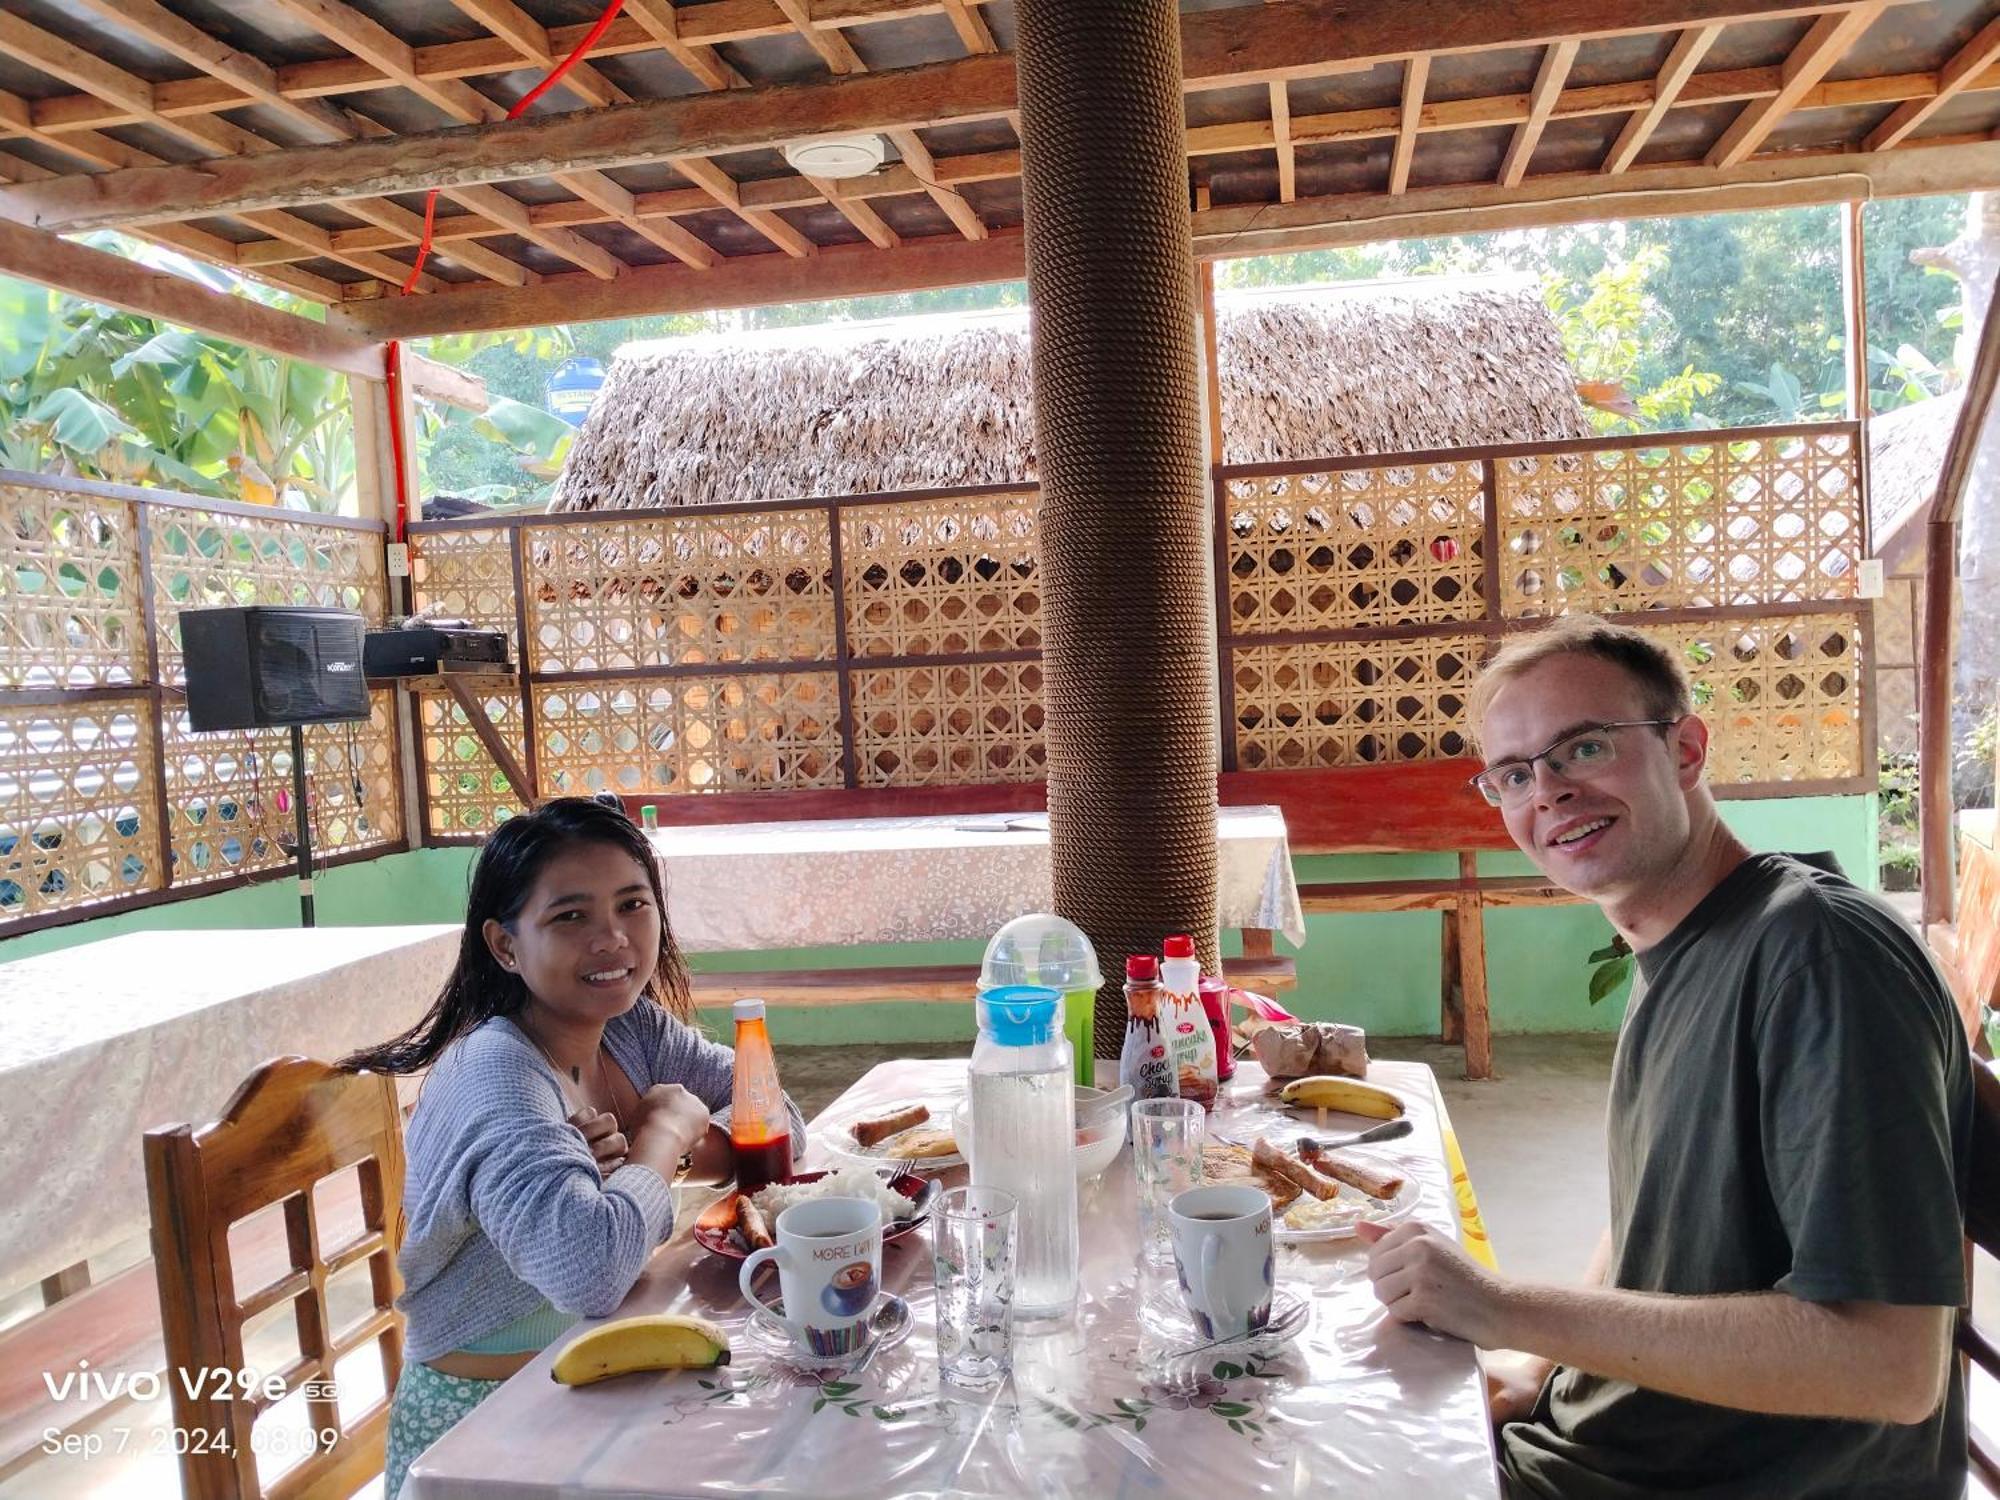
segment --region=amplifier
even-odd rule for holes
[[[387,678],[480,667],[507,669],[509,656],[508,637],[500,632],[413,626],[369,631],[365,638],[363,656],[365,673],[368,678]]]

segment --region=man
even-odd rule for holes
[[[1477,782],[1521,849],[1557,884],[1595,901],[1636,952],[1642,976],[1616,1046],[1609,1111],[1611,1225],[1582,1288],[1533,1284],[1489,1272],[1426,1226],[1364,1227],[1374,1288],[1392,1316],[1502,1352],[1488,1363],[1502,1472],[1511,1496],[1961,1496],[1967,1469],[1963,1384],[1950,1348],[1953,1311],[1964,1299],[1962,1211],[1972,1099],[1968,1051],[1952,1001],[1908,926],[1821,861],[1749,852],[1723,824],[1703,777],[1710,739],[1674,657],[1628,627],[1572,616],[1504,647],[1473,689],[1472,717],[1487,763]]]

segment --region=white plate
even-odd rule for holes
[[[1420,1187],[1402,1164],[1391,1158],[1361,1148],[1343,1148],[1340,1153],[1384,1171],[1404,1175],[1403,1185],[1396,1196],[1365,1221],[1388,1225],[1400,1221],[1413,1214],[1421,1196]],[[1357,1231],[1353,1222],[1314,1229],[1295,1229],[1286,1224],[1282,1212],[1274,1215],[1274,1235],[1279,1241],[1287,1243],[1320,1243],[1354,1238]],[[1342,1197],[1352,1194],[1370,1203],[1380,1203],[1343,1182]],[[1303,1195],[1294,1203],[1306,1201],[1309,1195]]]
[[[906,1162],[910,1171],[920,1174],[936,1172],[966,1164],[966,1158],[961,1151],[931,1157],[905,1158],[895,1149],[901,1133],[868,1147],[857,1146],[852,1135],[854,1121],[880,1113],[881,1106],[846,1113],[822,1125],[815,1139],[834,1156],[872,1166]],[[912,1129],[949,1129],[958,1098],[921,1096],[908,1102],[921,1102],[930,1110],[930,1118]]]

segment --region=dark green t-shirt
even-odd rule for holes
[[[1969,1052],[1950,996],[1916,937],[1898,915],[1842,878],[1830,858],[1761,854],[1746,859],[1661,943],[1639,956],[1643,979],[1617,1043],[1608,1115],[1613,1286],[1689,1296],[1780,1290],[1807,1301],[1957,1306],[1965,1299],[1962,1215],[1972,1103]],[[1681,1492],[1713,1497],[1960,1497],[1967,1465],[1963,1383],[1954,1360],[1948,1399],[1926,1423],[1908,1426],[1769,1416],[1695,1402],[1560,1367],[1545,1387],[1532,1418],[1503,1429],[1499,1447],[1510,1494],[1607,1500]]]

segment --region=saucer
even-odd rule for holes
[[[868,1317],[876,1335],[865,1348],[842,1355],[818,1355],[799,1346],[782,1317],[782,1299],[768,1307],[760,1305],[752,1313],[746,1329],[747,1342],[759,1353],[774,1361],[814,1374],[836,1375],[856,1372],[882,1350],[899,1344],[908,1336],[915,1321],[906,1301],[893,1293],[881,1293]]]

